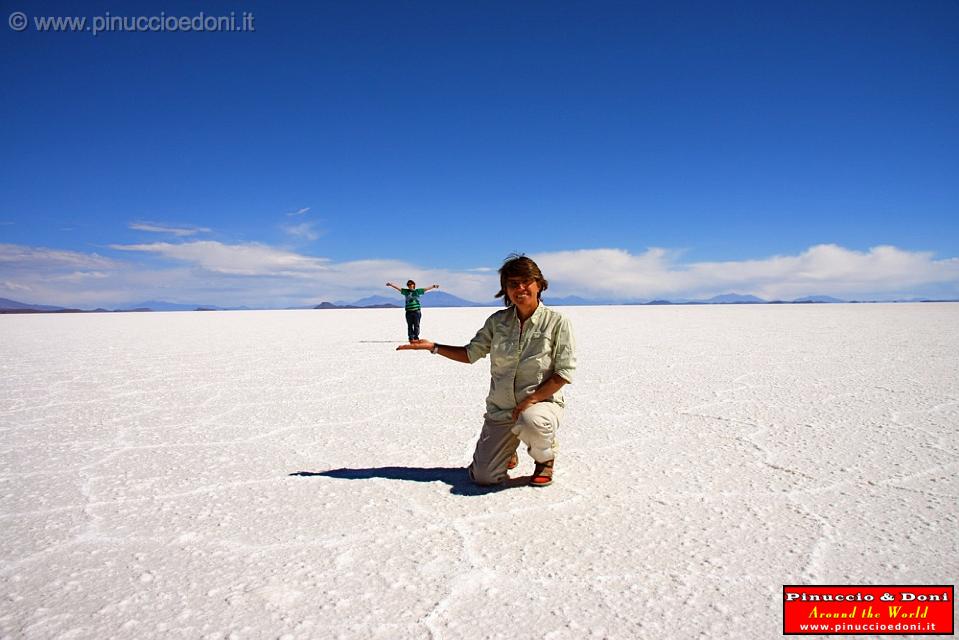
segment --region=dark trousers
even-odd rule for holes
[[[409,309],[406,313],[406,318],[408,329],[408,336],[409,340],[419,339],[421,312],[420,310],[410,311]]]

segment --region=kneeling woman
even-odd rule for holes
[[[485,420],[469,469],[471,480],[482,485],[499,484],[508,478],[507,471],[517,465],[516,449],[522,441],[536,463],[531,485],[546,486],[551,484],[557,445],[556,432],[563,415],[564,401],[561,388],[571,381],[575,366],[574,341],[569,321],[540,301],[549,284],[534,261],[524,256],[515,256],[507,260],[499,270],[501,287],[495,297],[504,297],[506,308],[491,315],[468,345],[462,346],[441,345],[424,339],[399,346],[397,350],[427,350],[456,361],[471,364],[489,354],[491,359],[491,388],[487,398]]]

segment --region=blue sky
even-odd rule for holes
[[[108,306],[152,298],[203,304],[297,304],[389,293],[382,283],[414,277],[466,298],[488,299],[496,289],[494,271],[509,252],[522,251],[539,259],[556,295],[633,299],[704,296],[733,291],[771,297],[829,294],[844,297],[959,296],[959,3],[949,0],[870,2],[660,2],[314,3],[84,3],[2,2],[3,17],[20,10],[28,16],[177,16],[254,14],[254,33],[54,33],[0,28],[0,154],[0,296],[37,303]]]

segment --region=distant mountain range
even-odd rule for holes
[[[140,312],[163,311],[208,311],[245,310],[249,307],[237,307],[227,308],[210,305],[183,304],[152,300],[121,306],[115,309],[98,308],[94,309],[86,309],[25,303],[4,298],[0,298],[0,313],[38,313],[42,312],[55,313],[113,312]]]
[[[795,303],[842,303],[846,301],[829,296],[819,295],[817,296],[806,296],[792,301]]]
[[[718,295],[708,299],[702,302],[709,304],[759,304],[764,303],[767,301],[752,295],[745,295],[733,293]]]
[[[130,310],[140,310],[147,309],[153,311],[188,311],[207,310],[212,311],[235,310],[248,310],[248,307],[221,307],[213,305],[202,305],[173,303],[164,301],[150,300],[131,305],[127,305],[117,311]]]
[[[27,311],[60,311],[64,309],[63,307],[59,307],[44,305],[33,305],[12,300],[4,298],[0,298],[0,309],[7,311],[16,311],[20,310]]]
[[[787,301],[780,300],[768,301],[752,295],[728,293],[702,300],[670,299],[638,300],[588,299],[577,296],[555,297],[544,297],[544,302],[551,306],[662,305],[747,304],[820,304],[858,302],[959,302],[959,299],[935,299],[915,298],[884,301],[858,300],[848,301],[824,295],[807,296]],[[210,311],[249,310],[249,307],[223,307],[212,305],[173,303],[156,299],[118,307],[112,310],[101,308],[90,310],[56,306],[25,303],[0,297],[0,314],[37,313],[128,312],[171,311]],[[403,299],[399,296],[372,295],[352,302],[339,301],[333,302],[325,301],[313,306],[295,308],[303,309],[403,308]],[[494,299],[487,302],[477,302],[463,299],[448,293],[434,290],[421,297],[422,307],[431,308],[470,307],[502,307],[502,301]]]
[[[431,290],[420,297],[421,306],[428,308],[461,307],[495,306],[502,304],[494,300],[487,303],[483,303],[466,300],[439,290]],[[351,303],[335,302],[336,305],[349,305],[361,307],[391,305],[389,306],[404,307],[404,299],[401,295],[397,294],[392,296],[377,295],[366,297]]]

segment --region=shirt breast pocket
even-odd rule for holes
[[[545,355],[547,360],[551,359],[553,342],[551,337],[548,333],[540,331],[531,334],[527,352],[528,356],[536,359],[542,361]]]

